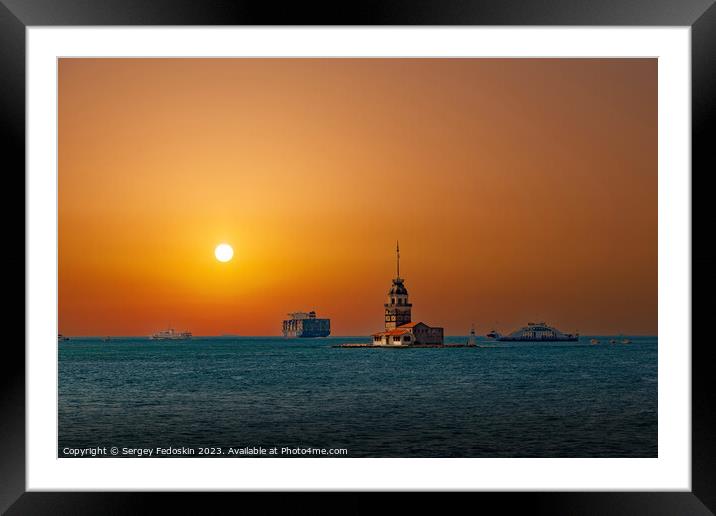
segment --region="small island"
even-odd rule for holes
[[[387,303],[384,304],[384,331],[371,334],[372,342],[366,343],[352,343],[340,344],[332,347],[351,348],[428,348],[459,347],[475,347],[470,341],[465,344],[444,344],[444,331],[442,327],[433,327],[423,322],[412,322],[411,317],[412,304],[409,302],[408,293],[404,283],[404,279],[400,277],[400,253],[399,241],[396,245],[396,276],[392,281],[392,285],[388,293]]]

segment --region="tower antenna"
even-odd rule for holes
[[[400,258],[399,241],[396,241],[396,245],[397,265],[397,277],[400,278]]]

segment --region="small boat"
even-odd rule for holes
[[[70,339],[70,338],[61,334],[58,334],[58,341],[62,342],[63,341],[69,341]]]
[[[623,344],[630,344],[631,342],[632,341],[623,335],[621,334],[617,337],[620,339],[620,343]]]
[[[610,339],[609,342],[609,344],[617,344],[617,340],[615,339]]]
[[[590,340],[590,343],[593,344],[600,344],[600,341],[598,339],[594,338]]]
[[[111,336],[107,336],[102,338],[102,342],[109,342],[111,340],[110,337]]]
[[[501,334],[495,330],[493,329],[487,334],[486,335],[487,338],[494,339],[499,339],[501,336]]]

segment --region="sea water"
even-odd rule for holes
[[[331,347],[339,343],[368,342],[367,337],[310,339],[290,339],[266,337],[194,338],[189,341],[154,341],[145,338],[77,339],[58,343],[59,363],[58,420],[58,456],[76,456],[78,450],[97,449],[116,450],[119,457],[138,456],[136,450],[174,449],[172,456],[196,455],[202,451],[213,456],[249,456],[258,449],[303,449],[314,455],[321,449],[340,450],[349,457],[657,457],[657,337],[631,337],[631,344],[608,344],[609,337],[599,337],[601,345],[589,344],[591,337],[582,337],[579,342],[547,343],[501,343],[478,339],[478,348],[377,349]],[[468,337],[447,337],[446,342],[464,343]],[[229,450],[248,450],[248,455],[227,454]]]

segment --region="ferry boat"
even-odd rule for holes
[[[152,340],[188,340],[192,338],[192,333],[188,331],[179,332],[171,328],[154,333],[154,334],[149,337]]]
[[[563,333],[555,328],[548,325],[544,322],[533,323],[529,322],[527,326],[520,328],[520,329],[505,336],[501,336],[496,340],[503,341],[517,341],[540,342],[576,341],[580,338],[578,333],[573,334]]]

